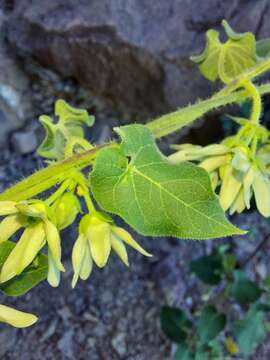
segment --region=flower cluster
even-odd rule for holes
[[[213,144],[205,147],[186,144],[175,146],[178,151],[169,156],[169,160],[174,163],[178,163],[184,161],[195,161],[209,173],[213,189],[219,194],[220,204],[225,211],[229,210],[230,214],[236,212],[240,213],[245,209],[249,209],[251,200],[254,195],[258,211],[265,217],[270,217],[270,158],[269,154],[270,150],[270,143],[262,144],[256,151],[248,146],[241,142],[236,143],[235,136],[227,139],[221,144]]]
[[[74,288],[79,278],[85,280],[90,276],[93,266],[93,262],[100,268],[104,267],[107,263],[111,250],[115,252],[123,262],[124,264],[128,266],[128,256],[125,245],[126,244],[133,248],[145,256],[152,256],[142,248],[127,231],[120,227],[114,225],[113,221],[106,216],[100,213],[90,214],[86,215],[81,219],[79,227],[79,235],[74,245],[72,255],[72,261],[74,272],[72,284]]]
[[[22,233],[16,245],[9,255],[2,267],[0,274],[0,282],[3,283],[22,273],[33,261],[42,248],[47,244],[48,246],[48,259],[49,267],[47,280],[53,286],[58,286],[60,278],[60,271],[64,271],[64,267],[61,261],[61,248],[59,232],[50,215],[50,208],[46,206],[45,202],[35,200],[25,202],[17,202],[7,201],[1,202],[0,211],[0,216],[7,215],[0,224],[0,243],[8,240],[21,229]]]
[[[60,273],[66,271],[61,260],[61,249],[60,230],[64,229],[74,222],[78,214],[81,210],[79,201],[73,192],[64,192],[49,206],[45,201],[35,200],[18,202],[8,201],[4,201],[0,202],[0,216],[4,217],[0,224],[0,243],[7,241],[19,232],[21,233],[19,239],[13,249],[9,254],[2,267],[0,273],[0,283],[4,283],[21,274],[35,259],[42,248],[47,244],[48,250],[48,270],[47,279],[50,285],[55,287],[59,285],[60,279]],[[74,270],[74,274],[72,286],[74,288],[79,278],[84,280],[89,277],[93,267],[93,262],[100,268],[105,267],[112,249],[128,267],[128,257],[125,244],[129,245],[141,253],[146,256],[152,256],[142,248],[126,230],[114,225],[113,220],[106,215],[99,212],[93,211],[93,213],[85,215],[81,219],[79,227],[79,235],[74,245],[72,255],[72,262]]]

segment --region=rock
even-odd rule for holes
[[[35,151],[38,145],[36,136],[34,131],[23,131],[19,132],[15,132],[12,136],[11,140],[13,146],[16,151],[23,155],[31,153]]]
[[[8,142],[7,141],[9,133],[14,130],[22,127],[31,107],[31,103],[29,89],[29,85],[27,77],[19,67],[8,51],[5,43],[3,33],[4,35],[3,29],[6,18],[2,11],[0,9],[0,126],[1,130],[0,143],[0,148],[7,146]]]
[[[237,31],[253,31],[258,36],[269,36],[270,24],[268,20],[270,13],[268,0],[247,1],[237,0],[229,4],[222,0],[188,0],[154,1],[142,0],[138,1],[130,0],[82,0],[78,1],[68,0],[45,1],[39,0],[22,0],[15,3],[7,24],[7,36],[10,43],[26,59],[30,56],[35,57],[40,63],[57,71],[64,76],[74,77],[98,95],[110,100],[121,108],[128,109],[130,113],[140,114],[140,118],[145,117],[173,109],[201,97],[206,97],[213,87],[201,77],[196,67],[189,59],[190,55],[199,53],[204,45],[204,32],[211,27],[219,29],[221,20],[225,17]]]
[[[118,333],[112,340],[112,346],[119,355],[119,356],[123,357],[126,353],[127,352],[126,339],[126,335],[123,333]]]
[[[64,333],[63,335],[58,342],[57,346],[61,353],[69,359],[74,359],[73,341],[73,337],[74,333],[72,329]]]
[[[4,359],[5,354],[15,346],[16,342],[16,338],[17,338],[16,334],[16,330],[12,328],[8,327],[4,326],[6,325],[1,325],[0,338],[0,358]]]

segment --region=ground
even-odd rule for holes
[[[190,260],[210,251],[212,247],[221,242],[230,242],[241,260],[245,259],[269,232],[269,226],[255,211],[236,217],[232,221],[243,228],[252,230],[249,236],[235,239],[215,240],[204,242],[159,238],[158,239],[135,237],[148,250],[154,254],[152,260],[130,250],[129,254],[131,267],[127,268],[113,255],[108,266],[102,271],[96,269],[88,281],[79,283],[75,290],[71,289],[72,272],[70,258],[70,252],[77,233],[74,228],[66,230],[63,237],[64,261],[67,270],[58,289],[53,289],[45,282],[20,299],[7,299],[1,296],[1,301],[38,315],[40,321],[30,329],[19,330],[1,324],[0,339],[0,358],[7,360],[72,359],[87,360],[169,360],[174,348],[166,339],[160,328],[159,317],[161,306],[167,304],[181,306],[191,313],[201,301],[201,285],[189,272],[188,265]],[[43,166],[41,159],[32,152],[26,154],[18,144],[11,140],[9,144],[0,154],[0,191],[29,174],[34,170]],[[53,100],[57,97],[72,98],[75,103],[85,105],[85,93],[71,81],[62,81],[47,72],[42,84],[33,77],[33,99],[41,113],[51,111]],[[96,142],[102,142],[110,137],[110,128],[118,123],[117,115],[96,102],[92,102],[92,110],[99,113],[94,138]],[[251,277],[258,281],[267,274],[270,274],[267,255],[270,250],[269,243],[248,264],[247,269]],[[35,118],[31,118],[21,131],[29,136],[36,136],[38,143],[42,133]],[[270,352],[270,339],[268,339],[251,359],[268,360]],[[15,139],[13,134],[10,139]]]

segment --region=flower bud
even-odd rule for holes
[[[78,199],[73,193],[69,192],[64,194],[52,205],[52,209],[54,214],[54,220],[58,229],[61,230],[65,229],[75,221],[76,217],[80,211],[80,204]]]

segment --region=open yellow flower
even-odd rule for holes
[[[104,267],[107,263],[111,250],[115,251],[125,265],[129,265],[128,260],[128,256],[125,245],[126,244],[130,246],[142,254],[150,257],[152,255],[144,250],[133,238],[126,230],[116,226],[101,214],[97,213],[94,215],[85,215],[80,222],[79,232],[79,236],[74,244],[72,256],[72,262],[74,271],[74,275],[72,283],[72,287],[74,288],[79,278],[86,280],[90,275],[92,270],[93,262],[100,268]]]
[[[18,328],[22,328],[30,326],[34,324],[38,319],[35,315],[17,310],[7,306],[0,304],[0,322],[6,323],[13,326]]]
[[[48,216],[48,210],[43,202],[39,201],[33,201],[29,203],[25,202],[14,203],[12,202],[0,202],[0,214],[9,215],[0,222],[0,233],[2,230],[2,235],[0,235],[0,242],[6,241],[15,233],[20,229],[24,228],[22,235],[16,245],[7,258],[1,270],[0,277],[0,283],[5,282],[22,273],[25,268],[30,265],[41,249],[47,242],[48,248],[49,269],[47,279],[51,286],[58,286],[60,279],[60,271],[65,271],[61,261],[61,248],[59,232],[54,224],[50,220]]]

